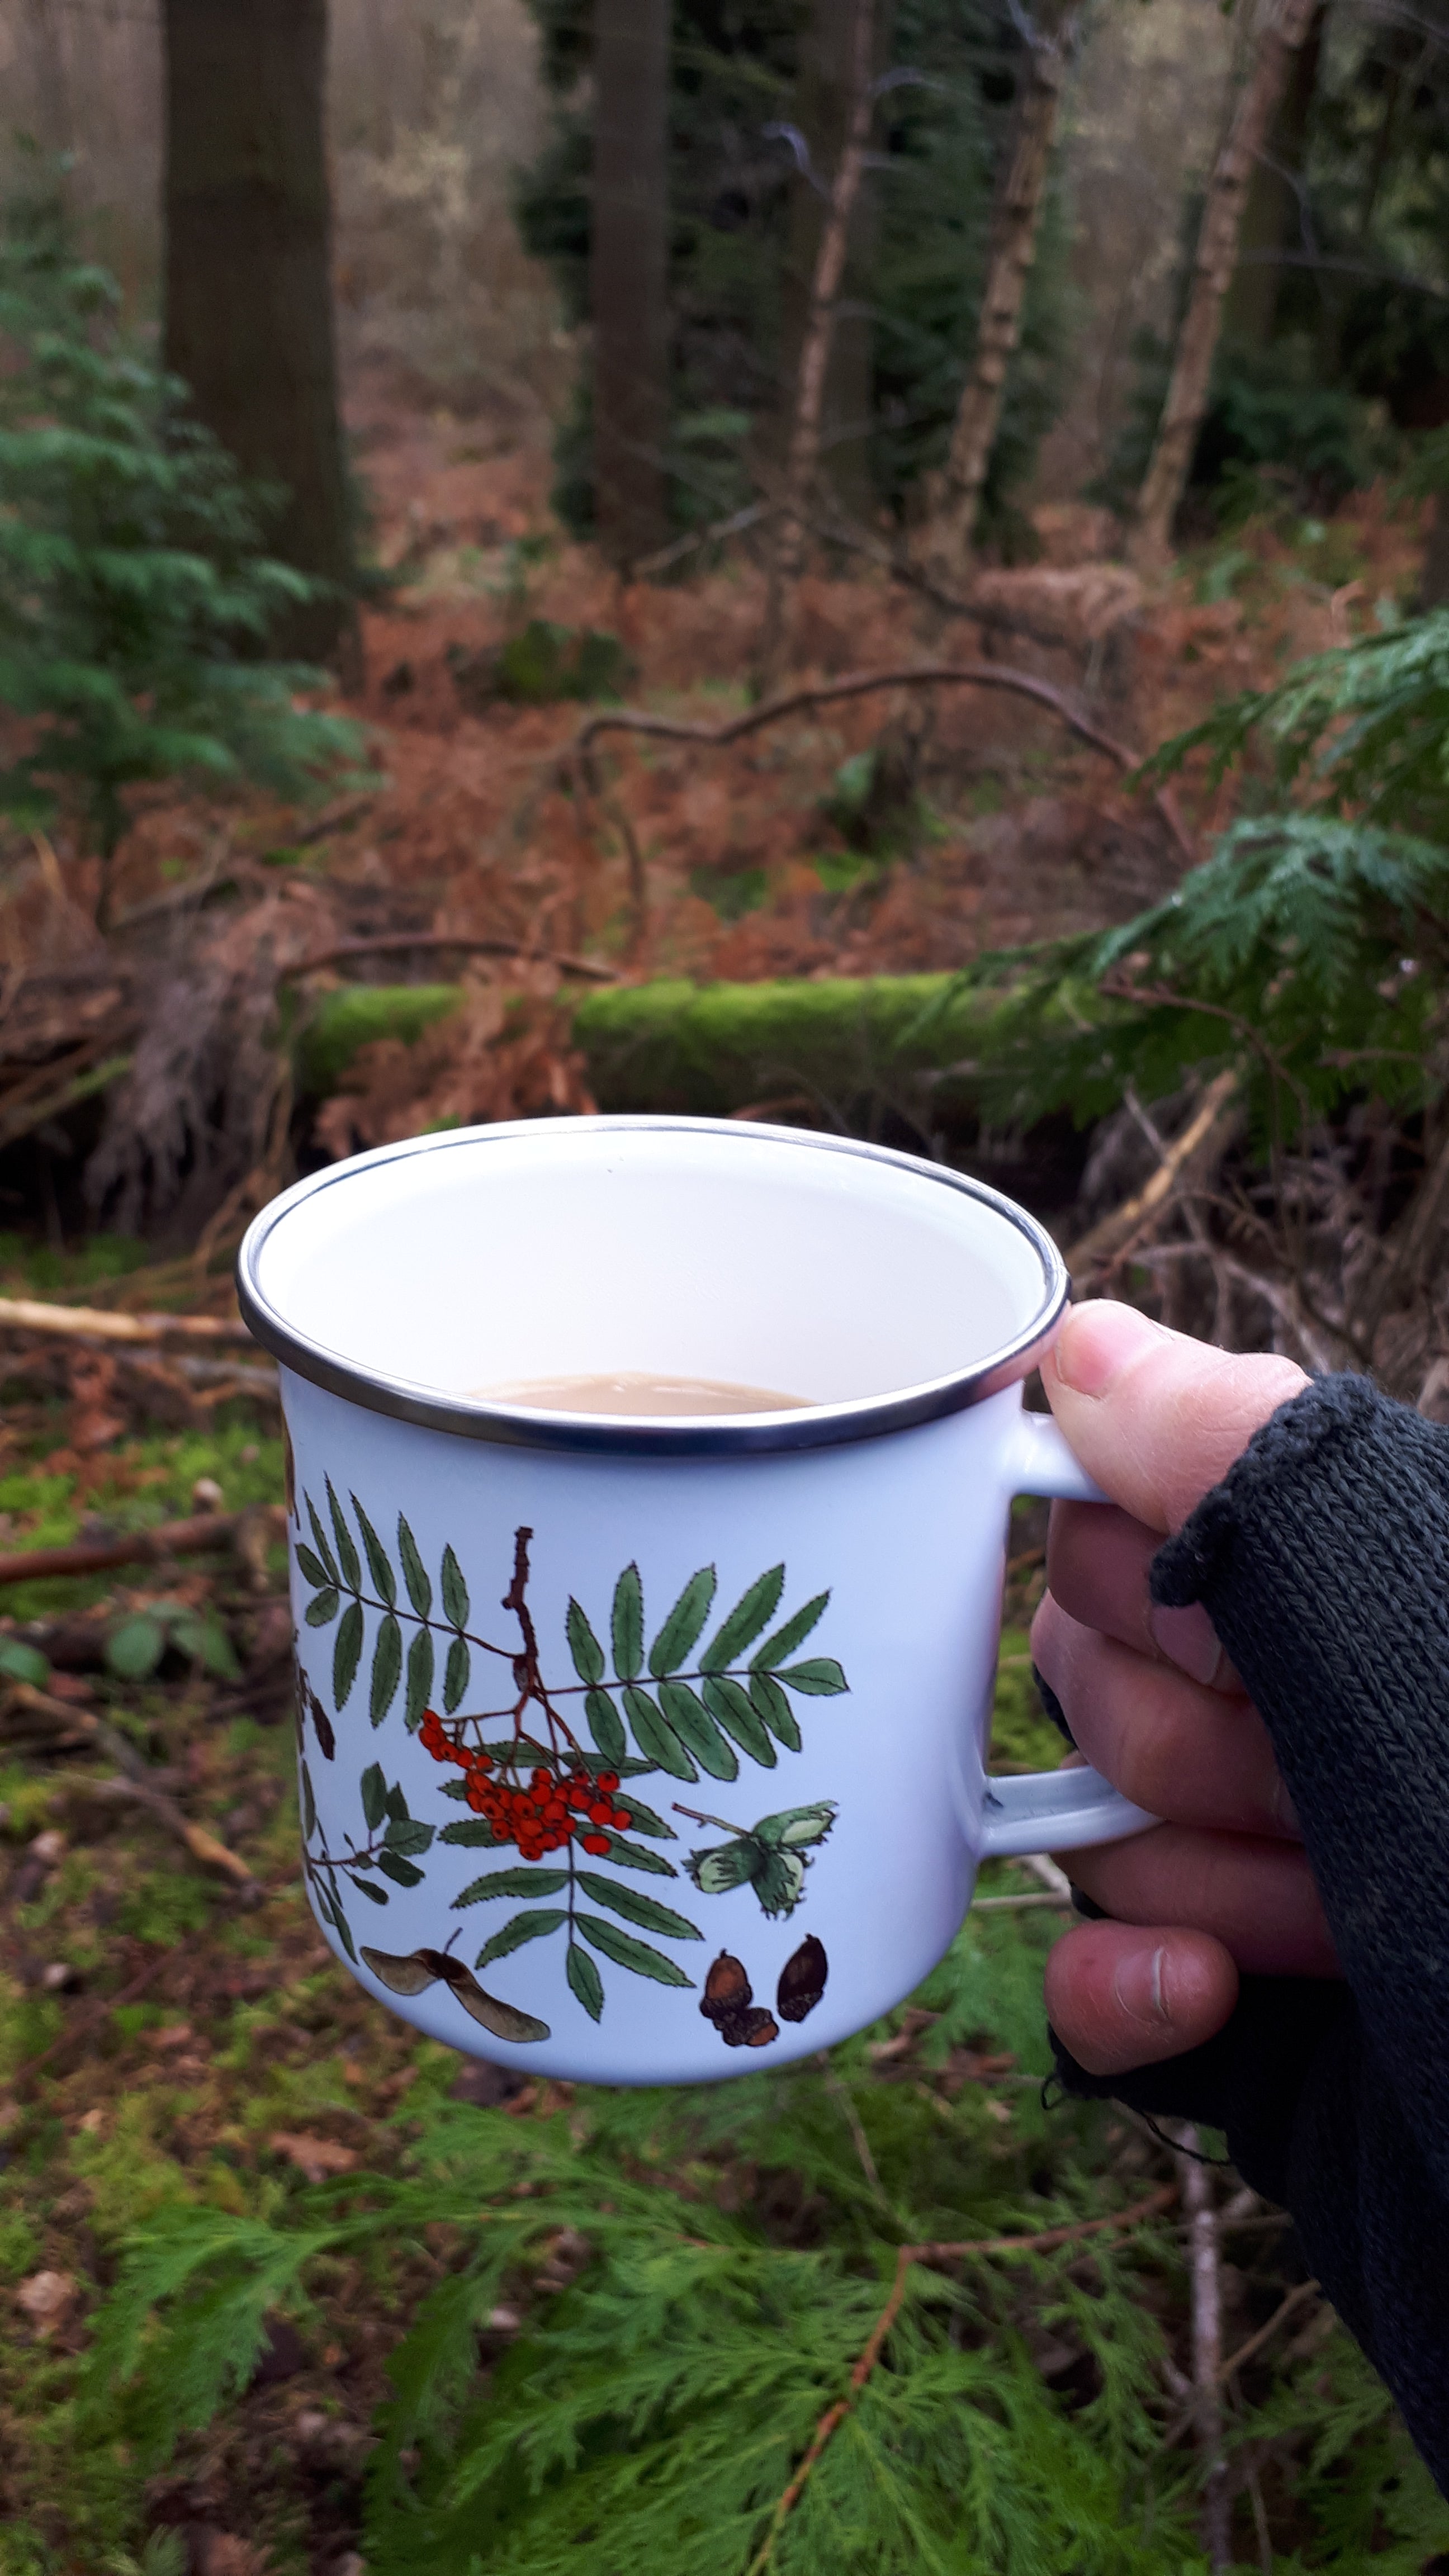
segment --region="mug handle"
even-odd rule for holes
[[[1069,1850],[1118,1839],[1140,1832],[1160,1821],[1126,1798],[1092,1768],[1078,1768],[989,1779],[983,1825],[982,1859],[1008,1857],[1045,1850]],[[1039,1496],[1098,1502],[1108,1499],[1086,1474],[1051,1415],[1020,1412],[1010,1465],[1013,1491]]]

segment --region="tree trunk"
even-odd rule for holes
[[[1031,266],[1065,77],[1072,22],[1061,0],[1042,0],[1033,21],[1008,159],[993,218],[974,358],[960,399],[931,542],[945,574],[960,577],[969,570],[977,516],[999,424],[1007,372],[1018,341],[1022,307]]]
[[[1318,78],[1326,11],[1325,0],[1318,0],[1308,33],[1290,63],[1283,94],[1264,149],[1252,170],[1238,242],[1236,269],[1223,307],[1222,338],[1256,350],[1266,349],[1272,341],[1282,279],[1279,255],[1286,249],[1305,249],[1302,202],[1294,178],[1302,171],[1310,117]]]
[[[801,356],[810,313],[811,287],[829,201],[825,191],[844,154],[852,112],[851,62],[852,18],[838,0],[812,0],[810,20],[802,35],[793,114],[810,154],[811,173],[798,173],[792,188],[789,246],[782,283],[781,383],[791,389],[798,383]],[[868,518],[873,500],[868,433],[873,407],[873,326],[869,312],[837,313],[824,391],[821,430],[821,468],[834,500],[848,516]],[[844,285],[847,297],[865,302],[873,251],[871,215],[876,201],[873,191],[859,193],[848,235]],[[890,0],[877,0],[873,67],[878,75],[888,67]],[[780,442],[782,452],[788,441],[788,421]]]
[[[1208,398],[1225,297],[1232,282],[1250,181],[1287,86],[1293,60],[1308,34],[1319,0],[1270,0],[1269,12],[1208,187],[1187,306],[1179,334],[1174,366],[1154,449],[1139,497],[1132,556],[1142,569],[1159,565],[1169,553],[1173,521],[1187,480]]]
[[[235,456],[248,480],[281,492],[280,515],[266,530],[270,552],[334,589],[290,613],[274,633],[274,649],[315,659],[355,656],[356,613],[346,589],[354,566],[337,384],[330,267],[330,208],[323,130],[326,0],[166,0],[165,364],[189,386],[195,414]]]
[[[825,390],[837,322],[837,302],[846,261],[852,217],[863,176],[874,103],[875,0],[854,0],[849,45],[849,119],[820,234],[796,381],[795,404],[782,493],[782,514],[772,558],[761,673],[766,686],[775,683],[788,656],[794,593],[804,559],[806,536],[805,518],[819,463]]]
[[[590,287],[592,322],[594,491],[597,538],[608,559],[624,569],[661,545],[669,531],[665,461],[669,419],[667,148],[670,0],[595,0],[593,59],[593,182]]]

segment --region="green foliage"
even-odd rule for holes
[[[617,636],[589,627],[575,629],[537,616],[504,643],[483,654],[470,654],[457,645],[449,647],[448,657],[455,676],[471,703],[485,704],[492,700],[538,706],[564,700],[590,701],[621,698],[636,667]]]
[[[122,1620],[108,1636],[105,1652],[108,1669],[122,1680],[145,1680],[158,1670],[169,1647],[208,1673],[230,1681],[240,1678],[240,1668],[225,1627],[214,1611],[160,1598]]]
[[[1449,972],[1449,612],[1439,612],[1300,664],[1277,689],[1234,700],[1157,755],[1147,774],[1164,776],[1201,748],[1210,751],[1215,776],[1261,747],[1279,796],[1298,795],[1308,809],[1244,817],[1166,900],[1111,931],[980,958],[953,989],[995,999],[976,1065],[985,1113],[1028,1120],[1064,1104],[1084,1119],[1116,1107],[1129,1083],[1147,1100],[1168,1097],[1190,1076],[1236,1064],[1262,1136],[1302,1128],[1366,1086],[1409,1113],[1437,1099],[1446,1081],[1444,1011]]]
[[[322,686],[323,674],[263,658],[273,619],[314,594],[306,578],[263,555],[256,509],[225,452],[181,411],[185,392],[124,340],[113,281],[75,256],[54,201],[13,201],[0,219],[0,593],[0,708],[21,727],[0,755],[0,809],[31,825],[66,809],[107,858],[128,829],[127,789],[176,776],[217,791],[251,778],[287,795],[306,793],[356,760],[362,740],[355,724],[296,704],[297,692]]]
[[[1300,510],[1332,508],[1352,490],[1365,487],[1394,463],[1401,445],[1384,422],[1382,407],[1341,382],[1323,382],[1320,355],[1306,336],[1296,334],[1260,351],[1223,338],[1215,358],[1210,396],[1195,446],[1189,481],[1192,490],[1211,493],[1213,515],[1221,526],[1232,526],[1271,503],[1289,500]],[[1129,506],[1146,472],[1171,371],[1173,343],[1146,330],[1134,340],[1135,382],[1126,419],[1096,493],[1121,509]]]
[[[670,91],[669,311],[673,399],[667,462],[674,515],[684,527],[711,523],[750,499],[752,447],[777,440],[788,403],[808,246],[799,213],[812,183],[796,166],[811,108],[801,59],[805,14],[787,0],[758,0],[745,12],[712,0],[674,0]],[[973,0],[903,0],[890,14],[890,68],[904,76],[882,94],[870,177],[871,215],[845,293],[870,333],[865,418],[847,428],[867,443],[870,478],[892,507],[943,456],[975,334],[998,158],[1011,115],[1021,40],[1008,18]],[[552,268],[572,318],[587,320],[590,211],[590,0],[530,0],[555,109],[541,155],[521,179],[516,204],[524,242]],[[1052,193],[1043,219],[985,499],[988,521],[1008,525],[1010,490],[1022,480],[1062,398],[1062,362],[1069,330],[1068,225],[1060,195]],[[581,533],[592,525],[591,408],[587,376],[557,437],[555,507]],[[813,184],[829,187],[827,154]]]

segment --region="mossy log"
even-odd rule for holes
[[[954,989],[949,974],[697,986],[677,980],[591,991],[575,1007],[573,1033],[601,1108],[723,1115],[754,1104],[810,1104],[842,1116],[865,1096],[918,1102],[923,1082],[962,1067],[962,1082],[945,1088],[969,1098],[969,1068],[989,1006],[981,997]],[[383,1037],[412,1041],[458,1006],[457,986],[352,986],[318,997],[298,1037],[299,1088],[315,1100],[336,1091],[359,1047]]]

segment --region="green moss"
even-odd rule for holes
[[[762,1087],[802,1087],[827,1099],[844,1100],[953,1067],[979,1042],[984,1007],[977,998],[955,992],[952,976],[938,974],[855,979],[842,978],[698,986],[678,980],[596,989],[578,1002],[571,1034],[586,1058],[592,1090],[606,1110],[657,1109],[720,1116],[761,1096]],[[433,986],[353,987],[320,997],[298,1040],[299,1087],[310,1098],[325,1097],[339,1086],[357,1049],[382,1037],[412,1041],[458,1005],[459,987]]]
[[[129,1891],[117,1916],[120,1929],[149,1944],[171,1946],[208,1926],[216,1893],[209,1882],[172,1866],[164,1871],[145,1875]]]

